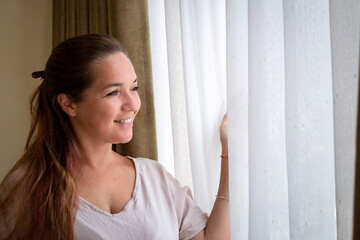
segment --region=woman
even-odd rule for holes
[[[98,35],[85,35],[66,40],[54,48],[48,60],[44,71],[33,73],[33,77],[41,77],[43,80],[33,96],[31,103],[32,123],[26,146],[26,151],[0,185],[0,239],[230,239],[230,233],[227,171],[227,156],[222,156],[222,171],[219,188],[219,193],[212,212],[208,218],[195,203],[188,188],[182,188],[177,181],[156,162],[147,159],[124,157],[112,151],[112,143],[125,143],[131,140],[133,121],[140,107],[140,101],[137,91],[137,76],[130,61],[121,45],[114,38]],[[221,129],[221,140],[224,154],[227,153],[226,117],[224,119]]]

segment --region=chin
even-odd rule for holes
[[[123,136],[113,143],[114,144],[125,144],[131,141],[132,139],[132,134],[131,136],[125,137]]]

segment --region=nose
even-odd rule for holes
[[[141,103],[138,93],[135,91],[125,91],[123,94],[122,99],[123,97],[122,101],[121,110],[124,111],[138,111],[140,107]]]

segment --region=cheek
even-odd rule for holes
[[[89,120],[95,123],[103,122],[105,120],[113,120],[114,116],[117,113],[114,111],[115,107],[111,104],[105,104],[107,105],[102,104],[104,105],[93,106],[88,109],[87,116],[87,117],[91,118]]]
[[[137,115],[141,107],[141,101],[138,95],[136,99],[137,100],[135,100],[133,105],[135,114],[135,116]]]
[[[137,98],[138,103],[137,104],[138,106],[137,111],[139,111],[141,106],[141,101],[139,95]]]

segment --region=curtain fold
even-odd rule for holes
[[[163,9],[165,10],[164,18],[161,20],[165,23],[166,32],[164,35],[167,48],[165,49],[168,61],[168,65],[164,67],[168,69],[169,95],[170,99],[171,113],[172,137],[173,153],[174,157],[170,159],[163,159],[162,162],[167,162],[172,161],[172,165],[174,166],[174,175],[183,185],[187,185],[193,189],[193,183],[191,167],[189,144],[189,140],[187,128],[188,123],[187,118],[184,79],[183,52],[182,51],[181,33],[180,2],[176,0],[164,1]],[[150,4],[155,5],[160,1],[152,0]]]
[[[78,35],[94,33],[101,34],[110,35],[118,39],[127,50],[130,58],[134,66],[138,79],[139,93],[142,104],[141,108],[134,123],[134,137],[129,143],[116,145],[116,151],[123,155],[130,155],[136,157],[145,157],[153,159],[157,159],[157,147],[154,104],[152,77],[151,58],[147,0],[132,1],[120,0],[78,0],[74,1],[70,0],[53,0],[53,46],[66,39]]]
[[[238,0],[227,0],[226,3],[226,63],[227,85],[228,123],[229,159],[229,177],[230,209],[231,231],[231,238],[242,240],[249,239],[250,199],[249,195],[250,189],[249,178],[249,170],[250,164],[249,157],[250,153],[249,138],[250,133],[249,128],[249,97],[250,93],[249,84],[249,11],[249,2],[246,0],[236,1]]]
[[[249,239],[263,238],[260,236],[275,236],[279,239],[289,239],[289,197],[290,193],[288,175],[288,164],[286,155],[288,143],[285,129],[286,115],[286,104],[285,57],[283,11],[282,1],[273,1],[272,5],[262,4],[261,0],[253,0],[249,5],[248,15],[249,33],[248,37],[249,65],[248,73],[249,85],[249,136],[249,195],[250,199],[249,208]],[[235,111],[235,107],[229,111]]]
[[[358,175],[360,170],[356,169],[356,151],[359,152],[360,148],[355,146],[356,136],[358,109],[358,101],[360,50],[360,1],[356,0],[349,0],[340,2],[335,0],[330,0],[330,18],[331,40],[332,70],[334,119],[335,153],[336,204],[337,220],[337,233],[338,239],[351,239],[353,230],[359,231],[360,227],[356,209],[354,209],[354,194],[356,194],[356,172]],[[359,239],[359,237],[354,235],[352,239]]]
[[[187,118],[187,126],[192,174],[195,198],[206,212],[210,213],[214,202],[214,197],[217,193],[220,173],[220,162],[221,146],[219,138],[219,127],[222,119],[226,111],[226,86],[225,63],[225,5],[224,1],[213,1],[211,5],[205,0],[199,0],[195,1],[180,1],[181,36],[184,71],[184,84]]]
[[[358,111],[357,123],[356,142],[357,152],[356,152],[355,177],[355,188],[354,190],[355,192],[353,200],[354,200],[354,216],[353,235],[353,239],[360,239],[360,120],[359,116],[360,110],[360,93],[358,90],[358,104],[357,113]],[[359,75],[357,76],[360,76],[360,65],[359,68]],[[359,56],[360,58],[360,47],[359,49]],[[360,59],[359,58],[359,63],[360,63]]]

